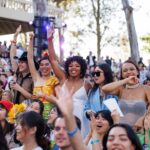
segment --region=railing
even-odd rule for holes
[[[9,9],[13,10],[11,9],[22,11],[24,11],[28,13],[33,13],[33,7],[32,0],[0,0],[0,7],[1,7]],[[59,17],[63,14],[63,10],[55,7],[56,6],[53,6],[49,4],[48,7],[48,14],[52,16],[58,17],[59,15]]]
[[[11,9],[22,11],[24,11],[28,13],[33,13],[33,9],[31,0],[0,0],[0,6],[4,8],[7,8],[13,10]]]

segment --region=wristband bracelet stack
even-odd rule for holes
[[[91,144],[93,144],[91,145],[99,143],[101,141],[98,139],[95,139],[91,140]]]
[[[78,132],[78,128],[76,128],[71,132],[67,131],[67,133],[70,137],[74,137],[77,133]]]

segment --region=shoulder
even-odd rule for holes
[[[92,87],[91,83],[87,80],[85,78],[84,82],[84,86],[87,92],[89,92],[89,91]]]
[[[23,150],[23,146],[19,147],[11,149],[9,150]]]
[[[47,79],[46,84],[47,85],[55,85],[59,84],[59,82],[58,78],[54,76],[51,76]]]
[[[37,147],[33,150],[44,150],[42,148],[38,146],[39,147]]]
[[[150,86],[141,84],[140,85],[138,89],[139,90],[146,93],[149,92],[150,92]]]

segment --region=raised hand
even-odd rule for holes
[[[117,110],[115,109],[111,112],[111,116],[112,118],[114,123],[119,123],[120,119],[120,116]]]
[[[47,38],[48,40],[52,38],[53,38],[54,30],[54,26],[52,25],[53,26],[49,26],[47,29]]]
[[[96,121],[95,114],[93,113],[90,114],[90,118],[91,122],[90,120],[90,126],[92,134],[92,138],[93,137],[97,136],[96,125]]]
[[[139,79],[135,76],[131,76],[125,79],[126,80],[126,84],[133,85],[137,84],[138,82],[139,84]]]
[[[30,33],[29,36],[30,41],[29,42],[29,47],[27,48],[27,52],[28,52],[32,53],[29,51],[33,50],[33,43],[34,33]]]
[[[52,95],[51,94],[50,99],[52,99],[59,108],[63,114],[63,115],[67,116],[68,115],[72,115],[73,113],[73,102],[72,97],[73,93],[73,89],[71,89],[69,90],[65,85],[63,89],[59,86],[58,85],[55,89],[56,93],[56,97]]]
[[[21,31],[22,30],[22,26],[20,25],[19,25],[16,30],[15,34],[14,35],[15,41],[18,35]]]
[[[30,39],[30,41],[33,41],[34,35],[34,33],[32,31],[29,35]]]

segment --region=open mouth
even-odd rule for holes
[[[117,148],[113,148],[110,150],[121,150],[123,149]]]
[[[61,138],[57,138],[58,143],[59,142],[62,142],[66,139],[63,137]]]
[[[102,128],[102,125],[97,125],[98,130],[99,129]]]
[[[76,71],[74,70],[72,71],[70,72],[72,73],[76,73]]]

